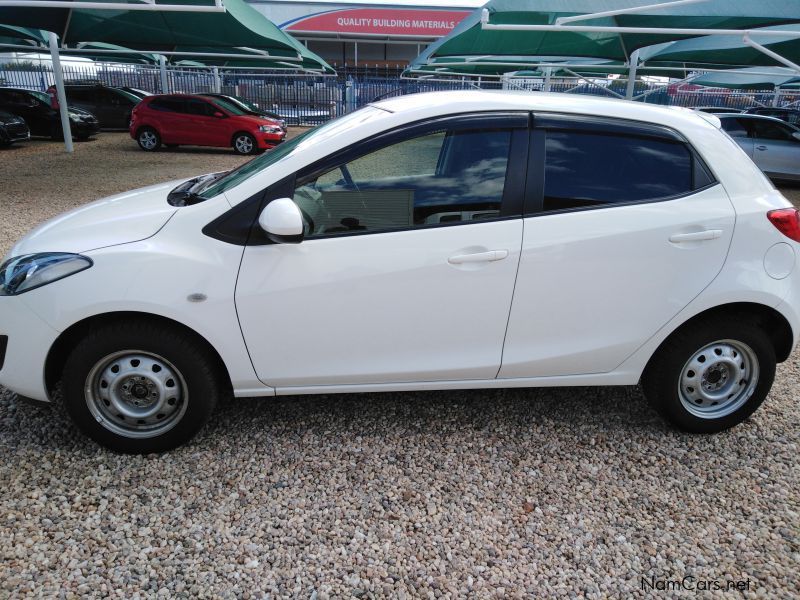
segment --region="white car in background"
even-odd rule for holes
[[[800,181],[800,128],[773,117],[750,114],[717,114],[723,128],[742,148],[761,170],[770,177],[777,180]]]
[[[48,401],[60,380],[67,410],[81,430],[103,445],[124,452],[164,451],[187,441],[206,423],[219,397],[475,388],[642,384],[646,396],[672,424],[691,432],[717,432],[743,421],[763,402],[772,384],[776,364],[790,356],[800,330],[800,289],[795,266],[800,230],[798,214],[729,137],[696,113],[612,100],[551,94],[476,91],[423,94],[388,99],[331,121],[230,172],[149,187],[101,200],[42,224],[16,244],[0,269],[0,383],[23,396]]]

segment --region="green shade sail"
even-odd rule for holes
[[[763,53],[745,44],[741,36],[722,35],[718,36],[707,36],[665,43],[643,48],[640,52],[640,60],[645,62],[656,61],[673,61],[685,63],[726,66],[774,66],[776,61]],[[756,32],[751,35],[751,39],[795,63],[800,63],[800,37],[785,36],[775,37],[760,35]],[[789,24],[776,27],[766,27],[759,31],[779,30],[784,31],[797,31],[800,36],[800,24]],[[800,14],[800,5],[797,10]]]
[[[464,20],[448,35],[428,47],[410,66],[411,72],[450,58],[485,57],[484,62],[501,57],[518,56],[536,57],[557,56],[602,58],[620,63],[626,63],[634,50],[657,44],[689,39],[694,36],[671,34],[652,34],[619,32],[603,33],[491,30],[481,29],[481,8]],[[795,0],[710,0],[696,4],[646,9],[642,14],[625,14],[570,23],[574,25],[663,28],[745,29],[781,26],[800,23],[800,4]],[[489,23],[496,25],[554,25],[558,18],[605,11],[652,5],[657,0],[491,0],[484,6],[489,12]],[[659,61],[674,61],[672,57],[664,56]]]
[[[782,86],[790,86],[800,84],[800,74],[787,68],[752,67],[728,72],[722,72],[706,73],[692,79],[690,83],[710,87],[720,87],[738,89],[753,89],[762,90]]]
[[[128,11],[122,8],[118,11],[80,8],[81,1],[76,1],[74,9],[34,8],[0,8],[0,22],[8,25],[41,29],[57,33],[62,46],[72,46],[82,42],[114,44],[137,51],[198,53],[203,54],[259,54],[261,59],[296,64],[301,68],[333,72],[332,68],[322,59],[291,38],[243,0],[224,0],[225,12]],[[156,4],[213,6],[212,0],[156,0]],[[103,0],[112,3],[121,3],[129,0]]]

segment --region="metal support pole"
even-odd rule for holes
[[[774,94],[772,102],[772,106],[777,108],[780,104],[781,88],[779,85],[776,85],[774,90]]]
[[[212,68],[214,84],[214,93],[221,93],[221,79],[219,73],[219,68],[215,66]]]
[[[754,41],[750,37],[748,33],[743,34],[743,42],[747,45],[753,48],[788,67],[799,73],[800,73],[800,65],[793,62],[777,53]]]
[[[74,149],[73,146],[71,129],[63,79],[63,75],[59,56],[57,36],[54,32],[49,32],[49,45],[53,67],[53,71],[57,94],[58,103],[64,141],[66,153],[72,153]]]
[[[358,64],[358,45],[357,41],[355,42],[354,43],[354,64],[357,68]]]
[[[164,55],[160,55],[160,59],[159,61],[160,67],[160,71],[161,93],[169,93],[168,84],[167,72],[166,67],[166,58]]]
[[[545,92],[551,92],[551,87],[552,67],[545,67],[544,71],[545,77],[544,85],[543,90]]]
[[[628,78],[625,97],[626,99],[630,100],[634,99],[635,85],[639,61],[639,50],[637,49],[631,54],[629,64]]]

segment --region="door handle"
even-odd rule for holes
[[[669,237],[669,241],[673,243],[679,243],[714,240],[722,236],[722,230],[715,229],[689,233],[675,234]]]
[[[756,148],[757,150],[761,151],[765,151],[769,148],[765,145],[757,145]]]
[[[508,250],[493,250],[489,251],[469,254],[457,255],[448,258],[448,262],[451,264],[459,264],[485,262],[491,262],[504,259],[509,255]]]

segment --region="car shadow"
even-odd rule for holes
[[[443,436],[460,436],[466,432],[469,437],[514,440],[524,440],[531,430],[546,431],[567,444],[599,437],[626,439],[635,436],[682,435],[671,430],[648,405],[637,387],[500,389],[320,395],[225,399],[218,405],[210,422],[185,448],[229,452],[250,451],[265,439],[277,443],[283,438],[325,437],[327,443],[346,445],[355,437],[416,439],[420,443]],[[104,451],[75,429],[60,406],[21,403],[14,394],[0,388],[0,434],[7,444],[20,447],[45,446],[92,454]]]

